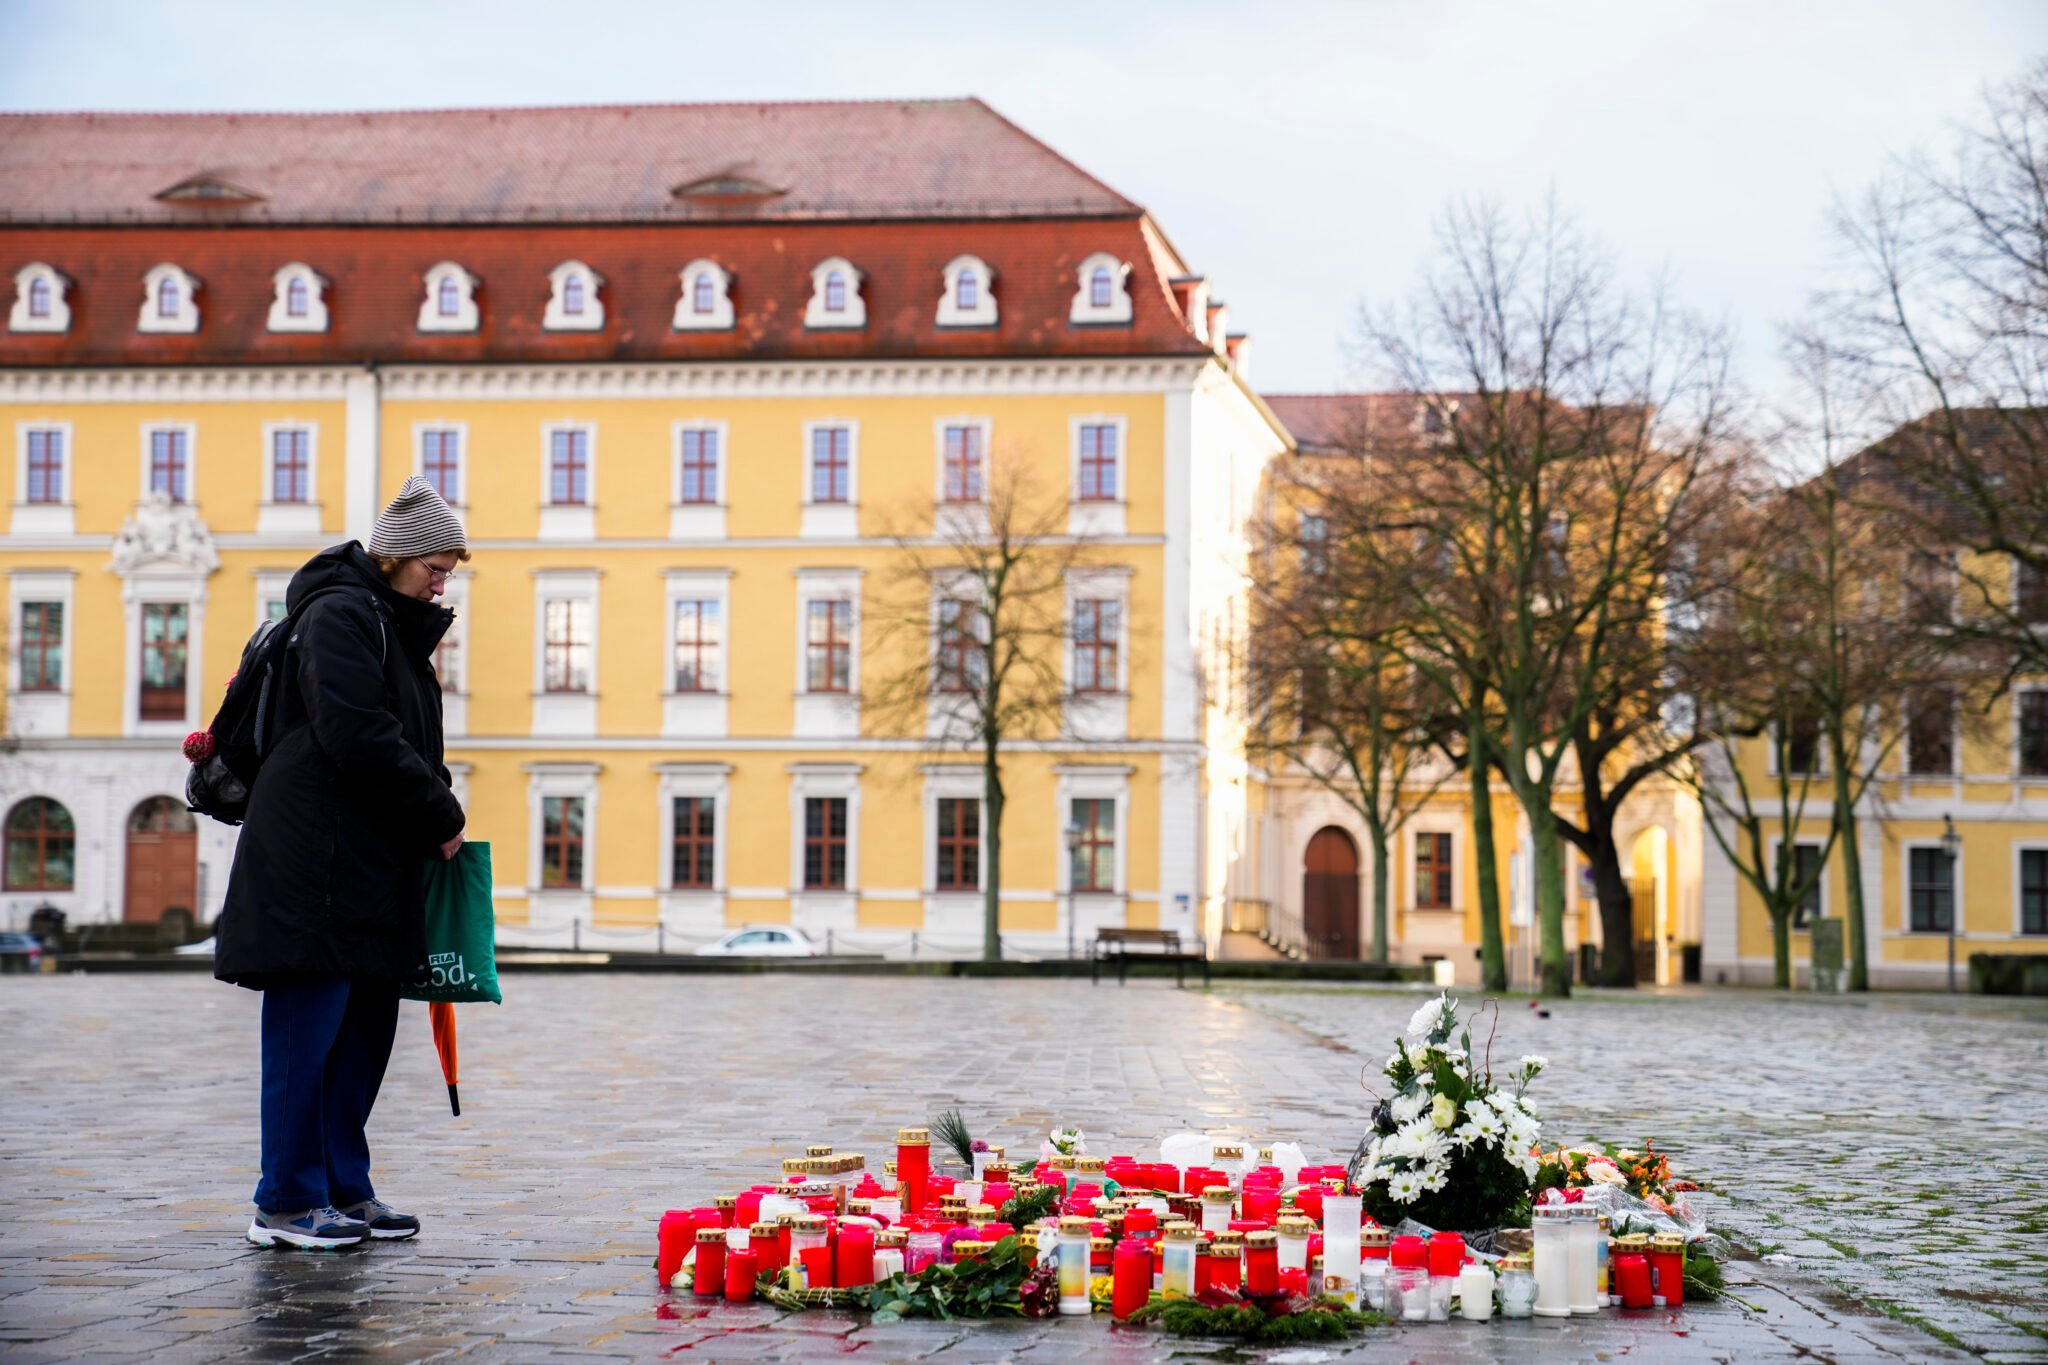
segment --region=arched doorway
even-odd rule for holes
[[[1666,984],[1672,979],[1672,961],[1675,927],[1672,922],[1669,893],[1670,839],[1663,827],[1643,829],[1632,845],[1630,876],[1636,976],[1639,984]]]
[[[1357,959],[1360,955],[1360,891],[1358,850],[1352,838],[1339,827],[1325,827],[1311,837],[1304,854],[1303,899],[1303,931],[1309,957],[1321,959]]]
[[[147,799],[135,807],[127,820],[124,920],[148,923],[183,920],[185,929],[197,921],[197,829],[192,814],[175,798],[160,796]]]

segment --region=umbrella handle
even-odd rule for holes
[[[458,1087],[456,1083],[450,1082],[447,1087],[452,1116],[459,1117],[461,1112],[458,1095]]]

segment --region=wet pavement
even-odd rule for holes
[[[1312,1154],[1348,1151],[1365,1117],[1360,1071],[1374,1072],[1417,997],[1347,990],[1182,992],[1148,981],[1120,989],[1064,980],[509,975],[506,1006],[461,1008],[464,1116],[450,1119],[422,1007],[409,1005],[372,1133],[381,1196],[426,1220],[420,1240],[321,1255],[256,1250],[240,1240],[255,1179],[256,996],[194,977],[62,977],[0,980],[0,1347],[10,1360],[589,1359],[1153,1360],[1262,1357],[1097,1321],[870,1324],[861,1316],[713,1305],[660,1291],[650,1269],[657,1214],[741,1185],[811,1141],[883,1159],[895,1129],[959,1104],[978,1131],[1018,1152],[1057,1122],[1083,1127],[1096,1151],[1124,1150],[1186,1125],[1303,1141]],[[2041,1010],[1795,1001],[1727,992],[1702,1000],[1574,1001],[1539,1021],[1518,1005],[1504,1016],[1498,1050],[1544,1052],[1546,1138],[1659,1139],[1679,1167],[1731,1192],[1706,1198],[1710,1218],[1792,1261],[1735,1266],[1736,1303],[1582,1320],[1384,1329],[1274,1360],[1967,1359],[1916,1321],[1993,1358],[2048,1355],[2041,1267],[2048,1024]]]

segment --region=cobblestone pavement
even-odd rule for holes
[[[20,1360],[617,1359],[1129,1360],[1248,1356],[1097,1322],[869,1325],[860,1317],[671,1301],[649,1268],[658,1211],[733,1187],[809,1141],[881,1157],[895,1128],[957,1102],[990,1137],[1021,1145],[1057,1120],[1079,1124],[1109,1150],[1185,1124],[1299,1137],[1313,1149],[1347,1148],[1361,1120],[1357,1077],[1413,1009],[1413,997],[1342,992],[1183,992],[1145,981],[1121,990],[1073,982],[513,975],[505,1008],[462,1010],[464,1117],[450,1119],[421,1007],[409,1006],[374,1130],[381,1194],[427,1219],[421,1240],[321,1255],[258,1251],[239,1240],[254,1175],[257,997],[195,977],[7,978],[0,993],[0,1350]],[[1990,1338],[1998,1317],[2041,1319],[2039,1259],[2028,1259],[2006,1186],[2032,1182],[2029,1207],[2040,1217],[2040,1136],[2043,1023],[2033,1015],[1814,1006],[1743,996],[1713,1002],[1570,1003],[1546,1021],[1513,1019],[1501,1045],[1547,1051],[1557,1068],[1543,1085],[1563,1129],[1664,1136],[1686,1162],[1752,1196],[1726,1209],[1746,1229],[1766,1225],[1760,1190],[1784,1191],[1787,1250],[1811,1261],[1814,1219],[1790,1189],[1848,1176],[1861,1203],[1839,1221],[1906,1271],[1885,1293],[1980,1348],[2023,1349],[2039,1337]],[[1870,1313],[1792,1268],[1737,1267],[1737,1292],[1752,1303],[1573,1321],[1382,1330],[1325,1352],[1274,1353],[1272,1359],[1871,1360],[1965,1358],[1912,1325]],[[2009,1297],[1951,1319],[1941,1265],[1913,1266],[1948,1249],[1971,1265],[2011,1259],[2012,1267],[1952,1278]],[[2001,1147],[1924,1174],[1896,1158],[1933,1135]],[[1918,1208],[1920,1189],[1941,1189],[1954,1218]]]
[[[1595,1138],[1670,1151],[1675,1169],[1721,1187],[1709,1216],[1753,1248],[1785,1257],[1853,1295],[1981,1354],[2048,1357],[2048,1005],[2014,1000],[1916,995],[1831,998],[1720,992],[1626,998],[1612,995],[1552,1004],[1545,1019],[1514,999],[1501,1012],[1494,1057],[1541,1053],[1552,1065],[1536,1085],[1548,1142]],[[1371,1064],[1383,1061],[1414,1000],[1352,991],[1299,989],[1237,995],[1260,1010],[1356,1048]]]

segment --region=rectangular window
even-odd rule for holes
[[[2024,560],[2015,560],[2015,608],[2021,623],[2030,626],[2048,625],[2048,569]]]
[[[847,799],[842,797],[806,798],[804,802],[804,888],[809,889],[844,889],[846,881]]]
[[[943,484],[945,502],[977,502],[983,499],[983,429],[976,424],[944,427]]]
[[[21,636],[17,653],[20,661],[19,688],[25,692],[60,692],[64,685],[63,672],[64,604],[60,602],[24,602],[21,609]],[[178,709],[182,715],[183,699],[181,690]]]
[[[815,600],[806,603],[806,687],[811,692],[846,692],[851,690],[853,603],[848,600]]]
[[[1801,775],[1819,774],[1824,770],[1820,760],[1821,728],[1819,716],[1811,714],[1799,714],[1791,717],[1785,724],[1783,733],[1784,757],[1787,773]]]
[[[273,431],[271,502],[278,504],[303,504],[310,500],[309,432],[301,428]]]
[[[2019,711],[2018,740],[2019,775],[2030,777],[2048,776],[2048,690],[2019,691],[2015,696]]]
[[[31,504],[61,504],[64,500],[64,431],[55,429],[31,430],[27,433],[26,501]]]
[[[719,500],[719,432],[714,429],[686,429],[681,434],[680,501],[685,504],[716,504]]]
[[[1453,902],[1453,887],[1452,834],[1445,832],[1418,832],[1415,837],[1416,906],[1420,909],[1450,909]]]
[[[1956,702],[1954,691],[1944,688],[1931,688],[1909,699],[1907,717],[1907,762],[1909,774],[1950,776],[1955,770],[1955,724]]]
[[[710,888],[714,886],[715,802],[712,797],[677,797],[673,801],[673,822],[672,885],[677,888]]]
[[[549,500],[554,505],[582,506],[588,503],[589,457],[589,431],[580,429],[562,429],[550,432],[550,457]]]
[[[432,665],[440,686],[445,690],[460,695],[465,689],[461,671],[463,622],[460,616],[442,636],[434,651]],[[281,608],[283,604],[273,604],[274,607]]]
[[[1302,573],[1319,575],[1328,572],[1327,542],[1328,536],[1327,521],[1323,516],[1306,514],[1300,517],[1298,529],[1300,564]]]
[[[421,474],[447,502],[454,504],[461,502],[461,431],[453,429],[428,429],[421,432]]]
[[[1919,847],[1910,850],[1910,931],[1947,933],[1954,908],[1954,882],[1952,862],[1943,849],[1936,847]]]
[[[979,887],[980,819],[980,800],[976,798],[940,798],[937,803],[937,831],[935,885],[939,890],[972,890]]]
[[[1078,693],[1113,693],[1119,690],[1118,652],[1119,646],[1120,604],[1112,599],[1077,599],[1074,604],[1074,690]]]
[[[1078,798],[1071,801],[1071,828],[1074,833],[1071,852],[1070,877],[1072,889],[1077,892],[1111,892],[1115,891],[1116,855],[1116,825],[1115,800],[1105,798]]]
[[[556,693],[588,693],[591,689],[590,673],[592,650],[591,628],[592,604],[585,599],[556,599],[545,602],[544,685],[546,691]]]
[[[188,497],[189,450],[186,431],[179,429],[161,429],[150,432],[150,454],[149,493],[166,493],[172,502],[185,502]]]
[[[1794,908],[1792,923],[1793,929],[1805,929],[1810,921],[1821,917],[1823,900],[1820,846],[1812,843],[1800,843],[1795,846],[1793,871],[1797,884],[1806,887]]]
[[[2020,933],[2032,935],[2048,934],[2048,850],[2022,850],[2020,876]]]
[[[543,815],[541,884],[545,889],[576,889],[583,887],[585,843],[585,799],[580,797],[547,796],[542,799]]]
[[[820,427],[813,430],[811,485],[811,500],[815,503],[845,503],[849,501],[851,479],[850,452],[851,430],[844,427]]]
[[[986,626],[984,614],[974,603],[946,597],[940,601],[934,670],[934,687],[941,692],[962,693],[977,690],[986,674],[984,644]]]
[[[1085,424],[1080,427],[1080,446],[1078,462],[1078,499],[1084,501],[1115,500],[1118,496],[1118,428],[1113,424]]]
[[[713,600],[680,600],[675,603],[675,651],[673,690],[677,692],[717,692],[720,685],[720,602]]]
[[[281,599],[273,599],[264,603],[263,607],[264,619],[271,622],[282,622],[289,614],[288,603]],[[435,657],[439,658],[439,648]],[[444,645],[448,637],[444,636]]]
[[[138,717],[143,720],[184,720],[187,708],[187,606],[182,603],[146,603],[142,605],[141,680]]]

